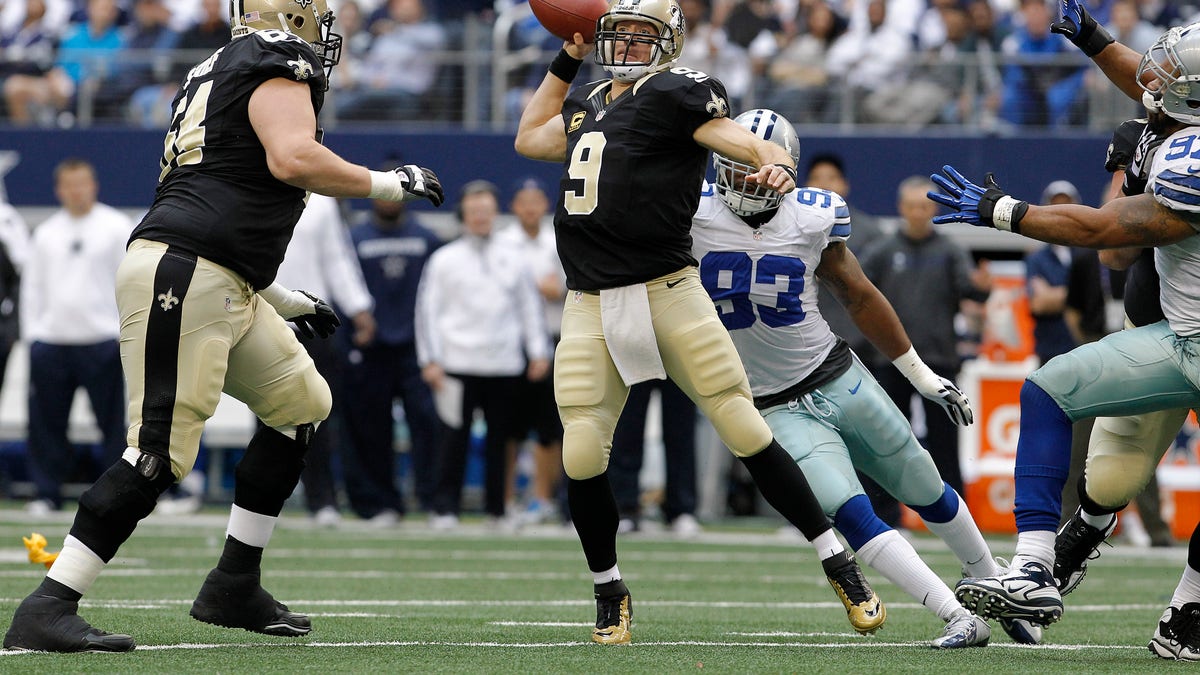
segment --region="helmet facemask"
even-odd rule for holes
[[[327,78],[331,75],[332,68],[339,62],[342,48],[342,35],[333,32],[334,14],[328,7],[326,0],[230,0],[231,34],[235,38],[260,30],[280,30],[296,35],[308,43],[322,62]]]
[[[1145,91],[1142,98],[1144,105],[1151,111],[1160,110],[1173,119],[1187,125],[1200,125],[1200,23],[1187,26],[1172,28],[1162,35],[1145,54],[1137,71],[1137,81]]]
[[[637,3],[626,0],[616,0],[610,11],[597,20],[595,61],[620,82],[634,82],[651,72],[656,72],[665,68],[679,57],[682,51],[684,28],[683,16],[675,0],[643,0]],[[636,45],[649,45],[649,54],[645,60],[630,61],[629,50]],[[621,31],[616,27],[623,22],[643,22],[650,25],[650,32],[636,32],[626,25]],[[624,55],[617,56],[618,47],[621,43],[625,45]]]
[[[714,153],[713,160],[716,171],[715,187],[717,194],[733,213],[739,216],[750,216],[778,208],[784,197],[781,193],[761,185],[747,181],[746,177],[757,172],[757,168]],[[794,128],[784,117],[768,109],[754,109],[739,115],[733,120],[758,137],[783,147],[796,164],[799,159],[799,140]]]

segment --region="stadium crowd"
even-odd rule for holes
[[[1041,0],[683,0],[689,35],[681,62],[718,76],[726,84],[734,110],[765,105],[799,124],[842,123],[901,125],[959,124],[997,132],[1016,126],[1112,126],[1137,112],[1131,101],[1115,96],[1098,71],[1065,42],[1047,30],[1054,9]],[[111,122],[161,128],[169,118],[171,99],[188,68],[228,41],[228,9],[221,0],[7,0],[0,5],[0,118],[17,125],[64,126]],[[325,123],[398,121],[421,122],[492,119],[493,123],[513,123],[541,76],[541,64],[560,42],[541,28],[522,2],[468,0],[340,0],[332,4],[345,43],[338,78],[334,78]],[[1165,27],[1193,21],[1200,11],[1196,3],[1155,0],[1088,0],[1089,11],[1123,44],[1142,52]],[[511,27],[504,36],[494,37],[494,26]],[[493,82],[502,82],[506,91],[493,93]]]

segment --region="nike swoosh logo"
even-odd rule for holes
[[[685,279],[678,279],[674,281],[673,282],[669,281],[665,284],[667,288],[673,288],[682,282]]]
[[[873,618],[879,615],[881,608],[879,603],[876,603],[873,608],[864,612],[864,615],[869,618]]]
[[[852,388],[848,390],[851,395],[855,395],[860,388],[862,383],[861,378],[856,385]]]

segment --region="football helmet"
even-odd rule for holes
[[[608,12],[597,19],[595,61],[620,82],[634,82],[649,73],[665,69],[681,55],[684,41],[685,23],[682,12],[676,0],[613,0]],[[626,50],[637,44],[650,45],[650,54],[645,61],[630,62],[628,51],[618,56],[618,45],[623,43]],[[646,22],[653,26],[656,34],[640,34],[617,30],[617,24],[627,21]]]
[[[766,187],[746,182],[746,177],[756,172],[759,168],[713,153],[713,162],[716,169],[716,193],[734,213],[740,216],[748,216],[778,207],[784,195]],[[798,166],[799,159],[799,138],[792,125],[784,117],[769,109],[754,109],[741,113],[733,121],[746,128],[758,137],[783,147]]]
[[[1172,28],[1162,35],[1146,52],[1139,66],[1137,74],[1138,81],[1144,90],[1143,103],[1149,110],[1160,110],[1173,119],[1187,125],[1200,125],[1200,22],[1186,26]]]
[[[260,30],[277,29],[296,35],[310,44],[325,67],[327,77],[339,60],[342,47],[342,35],[333,32],[334,14],[329,8],[326,0],[230,0],[231,31],[234,38]]]

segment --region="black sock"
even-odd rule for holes
[[[61,583],[50,578],[46,577],[35,591],[35,595],[47,596],[69,601],[76,602],[81,599],[82,594]]]
[[[600,572],[610,569],[617,564],[616,545],[616,536],[619,523],[619,511],[607,475],[601,474],[592,478],[576,480],[568,478],[567,485],[568,504],[573,522],[581,542],[589,568],[593,572]]]
[[[771,443],[763,450],[752,456],[739,458],[751,475],[756,485],[768,503],[802,532],[806,539],[811,541],[831,527],[829,520],[823,511],[807,480],[797,464],[773,438]]]
[[[1188,557],[1187,564],[1194,570],[1200,571],[1200,524],[1198,524],[1194,530],[1191,536],[1188,549]]]
[[[261,561],[264,549],[243,543],[228,534],[217,568],[231,574],[259,573],[261,568]]]

